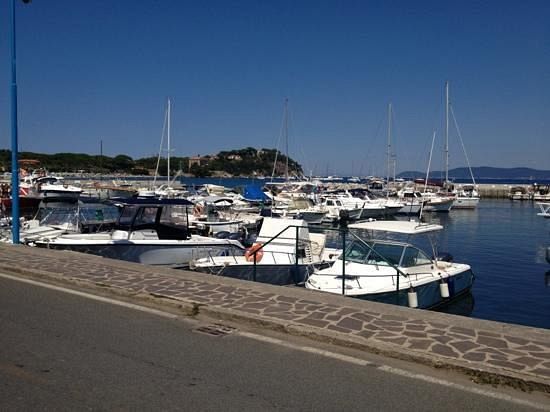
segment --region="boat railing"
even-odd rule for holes
[[[270,264],[296,264],[295,252],[279,251],[271,250],[267,250],[263,252],[263,258],[261,259],[265,259],[267,254],[271,257]],[[217,262],[216,258],[222,257],[229,258],[234,264],[239,264],[239,258],[243,257],[242,253],[239,253],[240,251],[233,248],[226,250],[217,254],[213,252],[211,248],[208,251],[207,262],[213,266],[215,266]],[[228,260],[224,260],[224,264],[229,263]]]

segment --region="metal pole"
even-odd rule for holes
[[[299,242],[299,226],[296,226],[296,235],[295,240],[296,238],[295,257],[295,262],[294,279],[294,283],[298,285],[298,279],[299,275],[298,270],[298,262]]]
[[[397,287],[396,300],[396,304],[399,305],[400,297],[399,298],[400,288],[399,290],[400,284],[400,274],[398,270],[396,274],[397,280]]]
[[[342,232],[343,245],[342,262],[343,260],[342,269],[342,295],[346,296],[345,295],[345,279],[346,275],[345,272],[346,262],[345,258],[346,248],[346,232],[344,229]]]
[[[10,0],[10,7],[11,23],[10,28],[11,42],[11,59],[12,63],[11,82],[11,152],[12,158],[11,162],[12,178],[11,180],[12,184],[11,198],[12,206],[12,240],[13,244],[19,244],[20,239],[19,234],[20,225],[19,222],[20,215],[19,202],[19,184],[18,161],[18,140],[17,117],[17,93],[16,70],[16,34],[15,11],[15,0]]]

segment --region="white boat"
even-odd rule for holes
[[[330,195],[321,197],[320,206],[328,211],[323,220],[325,222],[332,222],[337,221],[344,216],[350,220],[357,220],[361,218],[363,208],[363,204],[346,202],[344,199],[338,196]]]
[[[398,198],[403,205],[397,212],[399,214],[412,215],[416,215],[420,213],[424,206],[426,202],[421,193],[417,191],[410,189],[405,188],[397,192]]]
[[[310,224],[318,224],[322,223],[329,210],[321,205],[314,205],[313,201],[304,194],[289,197],[275,196],[273,200],[273,204],[271,208],[272,217],[277,217],[303,219]]]
[[[126,199],[122,205],[122,210],[115,230],[109,232],[86,234],[70,234],[62,235],[51,240],[36,240],[35,246],[53,249],[70,250],[88,253],[110,258],[152,265],[163,265],[177,267],[186,266],[190,260],[212,255],[227,253],[236,250],[244,251],[244,247],[240,241],[231,239],[220,239],[190,234],[188,227],[188,208],[194,205],[185,199]]]
[[[419,308],[433,308],[469,291],[473,283],[474,275],[469,265],[436,259],[407,241],[392,240],[388,235],[413,236],[421,234],[429,234],[443,229],[441,225],[427,224],[411,221],[374,221],[351,224],[349,228],[368,232],[369,236],[365,238],[354,235],[352,240],[338,260],[328,268],[317,271],[309,277],[305,284],[306,288],[358,298]],[[437,256],[433,242],[433,256]]]
[[[325,234],[309,232],[307,221],[303,220],[265,217],[260,231],[253,246],[244,253],[221,256],[210,256],[195,260],[190,263],[190,268],[202,272],[235,278],[279,285],[297,284],[301,283],[320,265],[334,260],[341,252],[336,249],[325,248]]]
[[[455,199],[453,209],[475,209],[480,201],[480,197],[476,189],[475,185],[463,185],[457,187],[453,192],[455,195]]]
[[[44,199],[61,201],[66,200],[78,199],[83,190],[79,187],[65,183],[62,178],[55,176],[43,176],[45,177],[40,177],[35,180],[34,184],[40,196]]]
[[[445,212],[449,212],[454,206],[454,202],[455,198],[451,196],[442,195],[437,193],[429,192],[423,192],[422,196],[426,201],[423,211],[428,212],[436,212],[440,213]]]
[[[115,206],[102,203],[84,203],[80,201],[70,202],[42,201],[37,214],[35,218],[21,223],[20,242],[23,244],[33,245],[36,240],[46,241],[50,241],[54,238],[69,233],[88,233],[111,229],[115,224],[118,218],[119,211]],[[11,240],[11,230],[8,238],[3,237],[5,242]]]
[[[538,207],[539,205],[540,211],[537,215],[545,218],[550,218],[550,202],[546,203],[547,202],[541,202],[537,203]]]

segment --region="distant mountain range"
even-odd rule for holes
[[[475,179],[527,179],[534,180],[538,179],[542,180],[546,180],[550,179],[550,170],[538,170],[524,167],[512,168],[480,167],[473,167],[472,171]],[[449,179],[470,179],[470,174],[469,169],[464,167],[449,170]],[[403,171],[396,177],[409,179],[414,178],[424,178],[426,174],[425,172],[412,171]],[[440,179],[446,175],[443,171],[434,171],[429,174],[429,179]]]

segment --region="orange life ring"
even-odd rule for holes
[[[263,252],[262,243],[254,243],[251,247],[246,250],[245,255],[245,259],[249,262],[254,262],[254,258],[256,257],[256,263],[260,262],[263,256]]]

